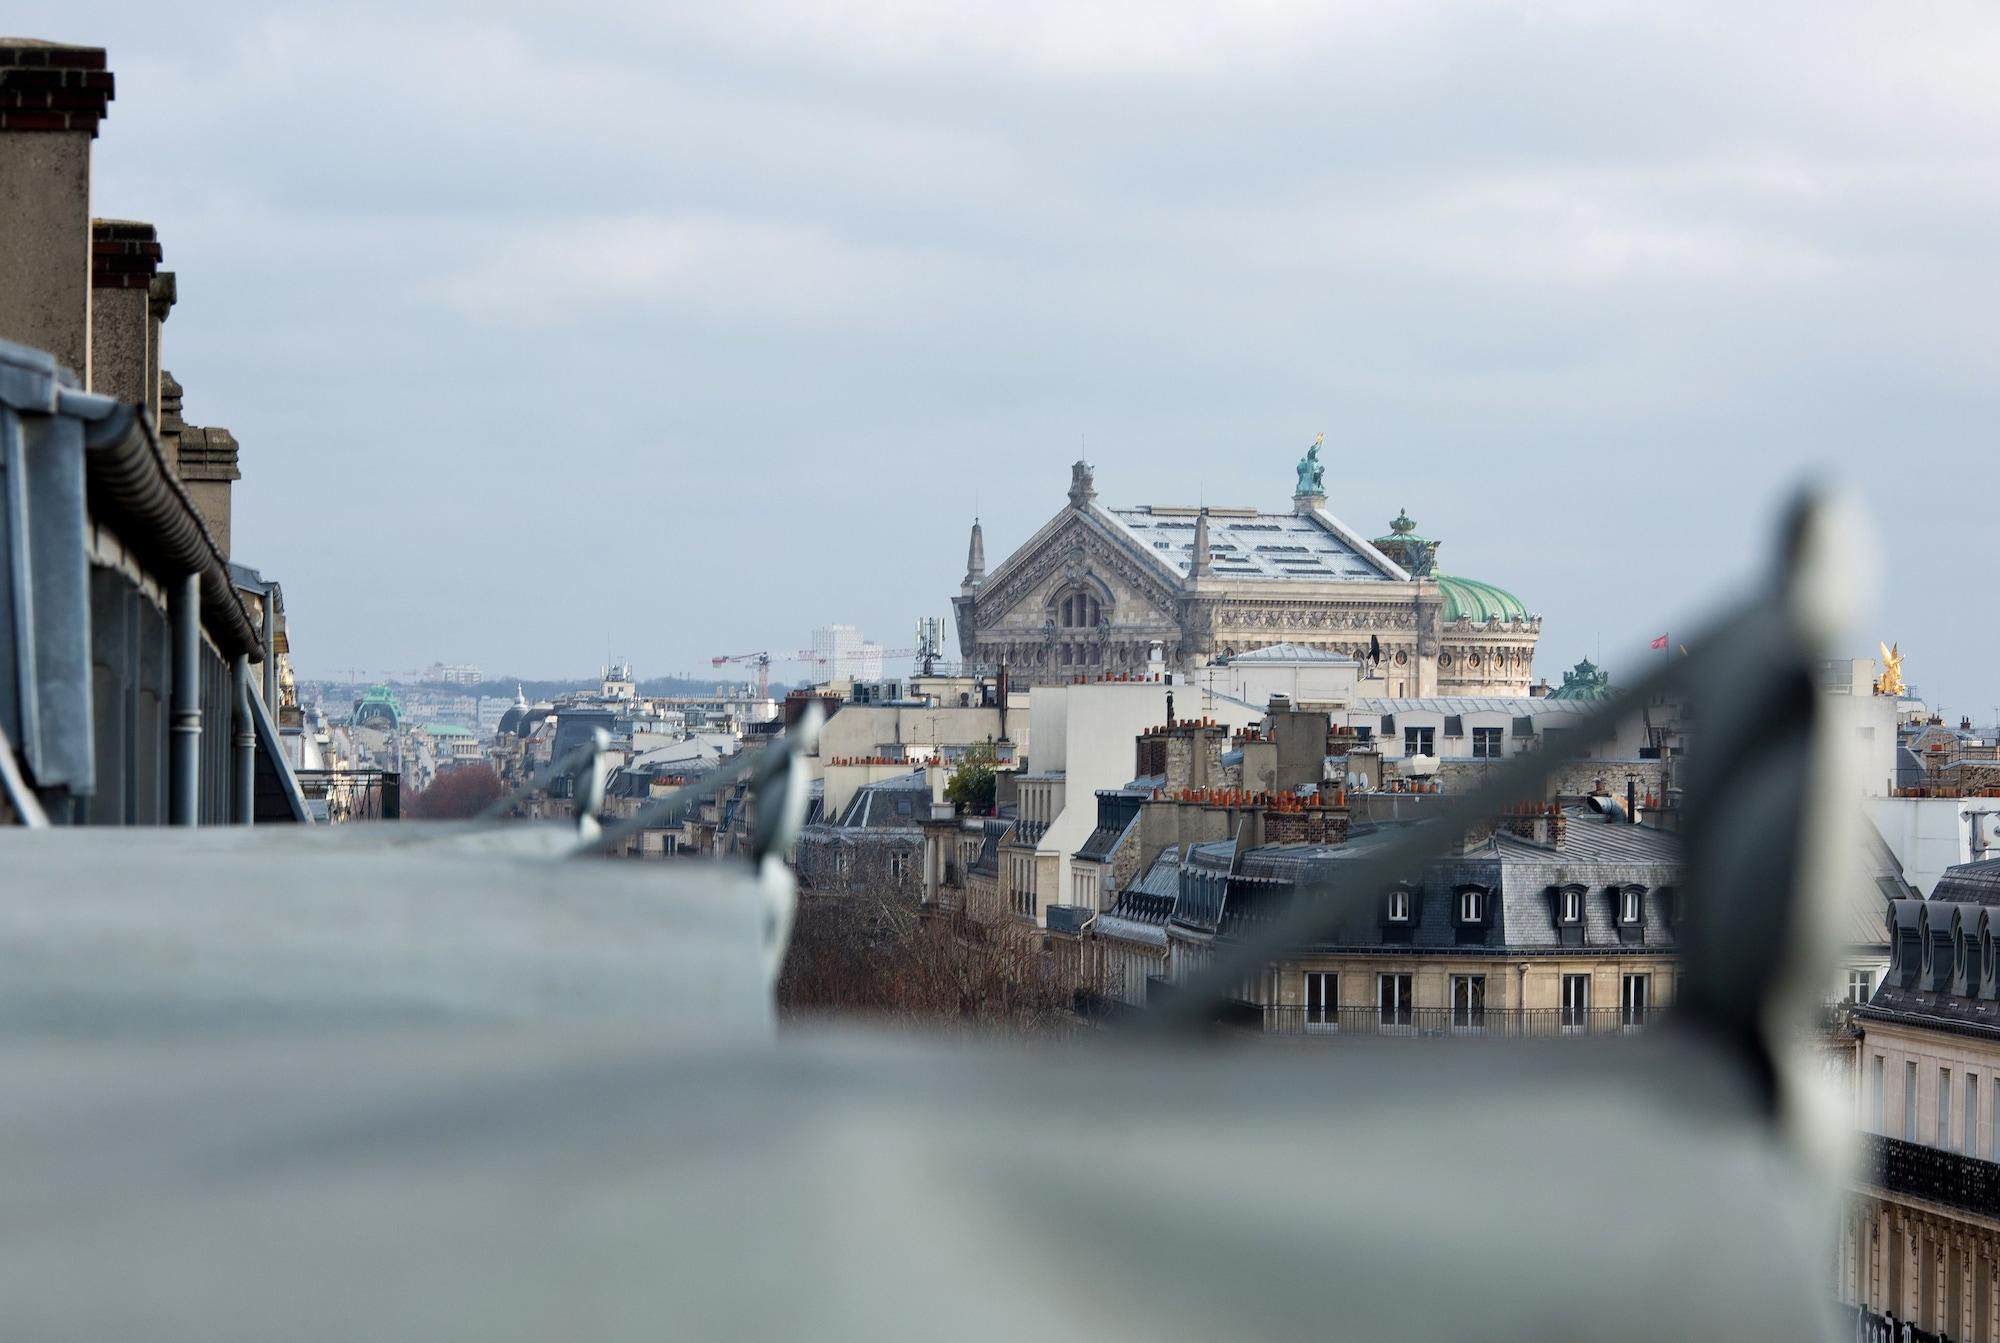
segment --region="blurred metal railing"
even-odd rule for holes
[[[1828,898],[1841,850],[1835,842],[1848,781],[1840,763],[1846,742],[1828,729],[1810,672],[1848,604],[1856,543],[1845,520],[1808,494],[1790,510],[1768,582],[1728,607],[1684,648],[1580,719],[1569,739],[1579,749],[1610,737],[1623,721],[1662,699],[1701,703],[1704,734],[1684,791],[1689,903],[1681,944],[1686,967],[1679,1015],[1754,1060],[1775,1102],[1781,1061],[1771,1027],[1805,1011],[1830,955],[1832,917],[1807,908]],[[1497,762],[1479,787],[1442,797],[1432,815],[1368,854],[1300,885],[1294,899],[1226,945],[1176,992],[1136,1021],[1143,1030],[1170,1034],[1228,1019],[1238,985],[1256,980],[1269,965],[1330,937],[1357,904],[1376,898],[1510,803],[1537,796],[1571,753],[1538,749]]]
[[[2000,1163],[1882,1135],[1863,1134],[1859,1180],[1882,1189],[1988,1217],[2000,1218]]]
[[[310,802],[324,802],[328,810],[328,820],[336,823],[357,821],[401,819],[399,772],[368,768],[315,769],[294,770],[302,795]]]

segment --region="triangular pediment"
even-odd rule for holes
[[[1123,530],[1092,506],[1064,509],[1007,558],[986,580],[976,597],[982,624],[991,624],[1027,600],[1039,606],[1049,586],[1065,581],[1091,580],[1135,592],[1165,615],[1172,616],[1181,579],[1171,565],[1141,549]]]

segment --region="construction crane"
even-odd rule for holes
[[[733,663],[755,663],[757,670],[757,697],[761,700],[769,698],[769,670],[772,660],[767,650],[747,654],[714,656],[711,660],[712,666],[719,667]]]
[[[941,666],[949,665],[944,656],[942,619],[926,618],[917,621],[917,643],[914,647],[865,649],[866,653],[879,656],[884,662],[907,658],[916,663],[918,672],[923,675],[931,675]],[[796,661],[812,663],[824,671],[832,660],[831,651],[807,649],[797,653]]]

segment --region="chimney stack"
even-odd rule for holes
[[[161,355],[162,327],[177,299],[177,283],[175,273],[162,271],[153,275],[149,288],[148,361],[145,382],[149,397],[147,404],[153,422],[158,425],[162,414]]]
[[[90,390],[124,403],[155,409],[158,396],[152,290],[162,252],[153,224],[136,221],[98,219],[92,225],[91,362]]]
[[[0,337],[45,350],[89,385],[91,370],[91,256],[90,173],[91,145],[114,91],[103,48],[70,46],[32,39],[0,38],[0,238],[6,239],[6,264],[0,267]]]
[[[171,382],[176,402],[169,424],[177,430],[173,465],[225,559],[231,554],[231,487],[241,474],[238,468],[239,445],[227,428],[206,428],[187,424],[178,413],[179,384],[163,373],[163,383]]]
[[[183,389],[171,372],[161,369],[159,381],[159,412],[156,424],[160,446],[168,469],[178,476],[178,444],[184,424],[181,413],[182,409]]]

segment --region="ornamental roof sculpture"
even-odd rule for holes
[[[1319,452],[1324,440],[1323,431],[1316,438],[1297,465],[1297,482],[1295,494],[1300,497],[1324,497],[1323,481],[1324,465],[1319,458]]]

